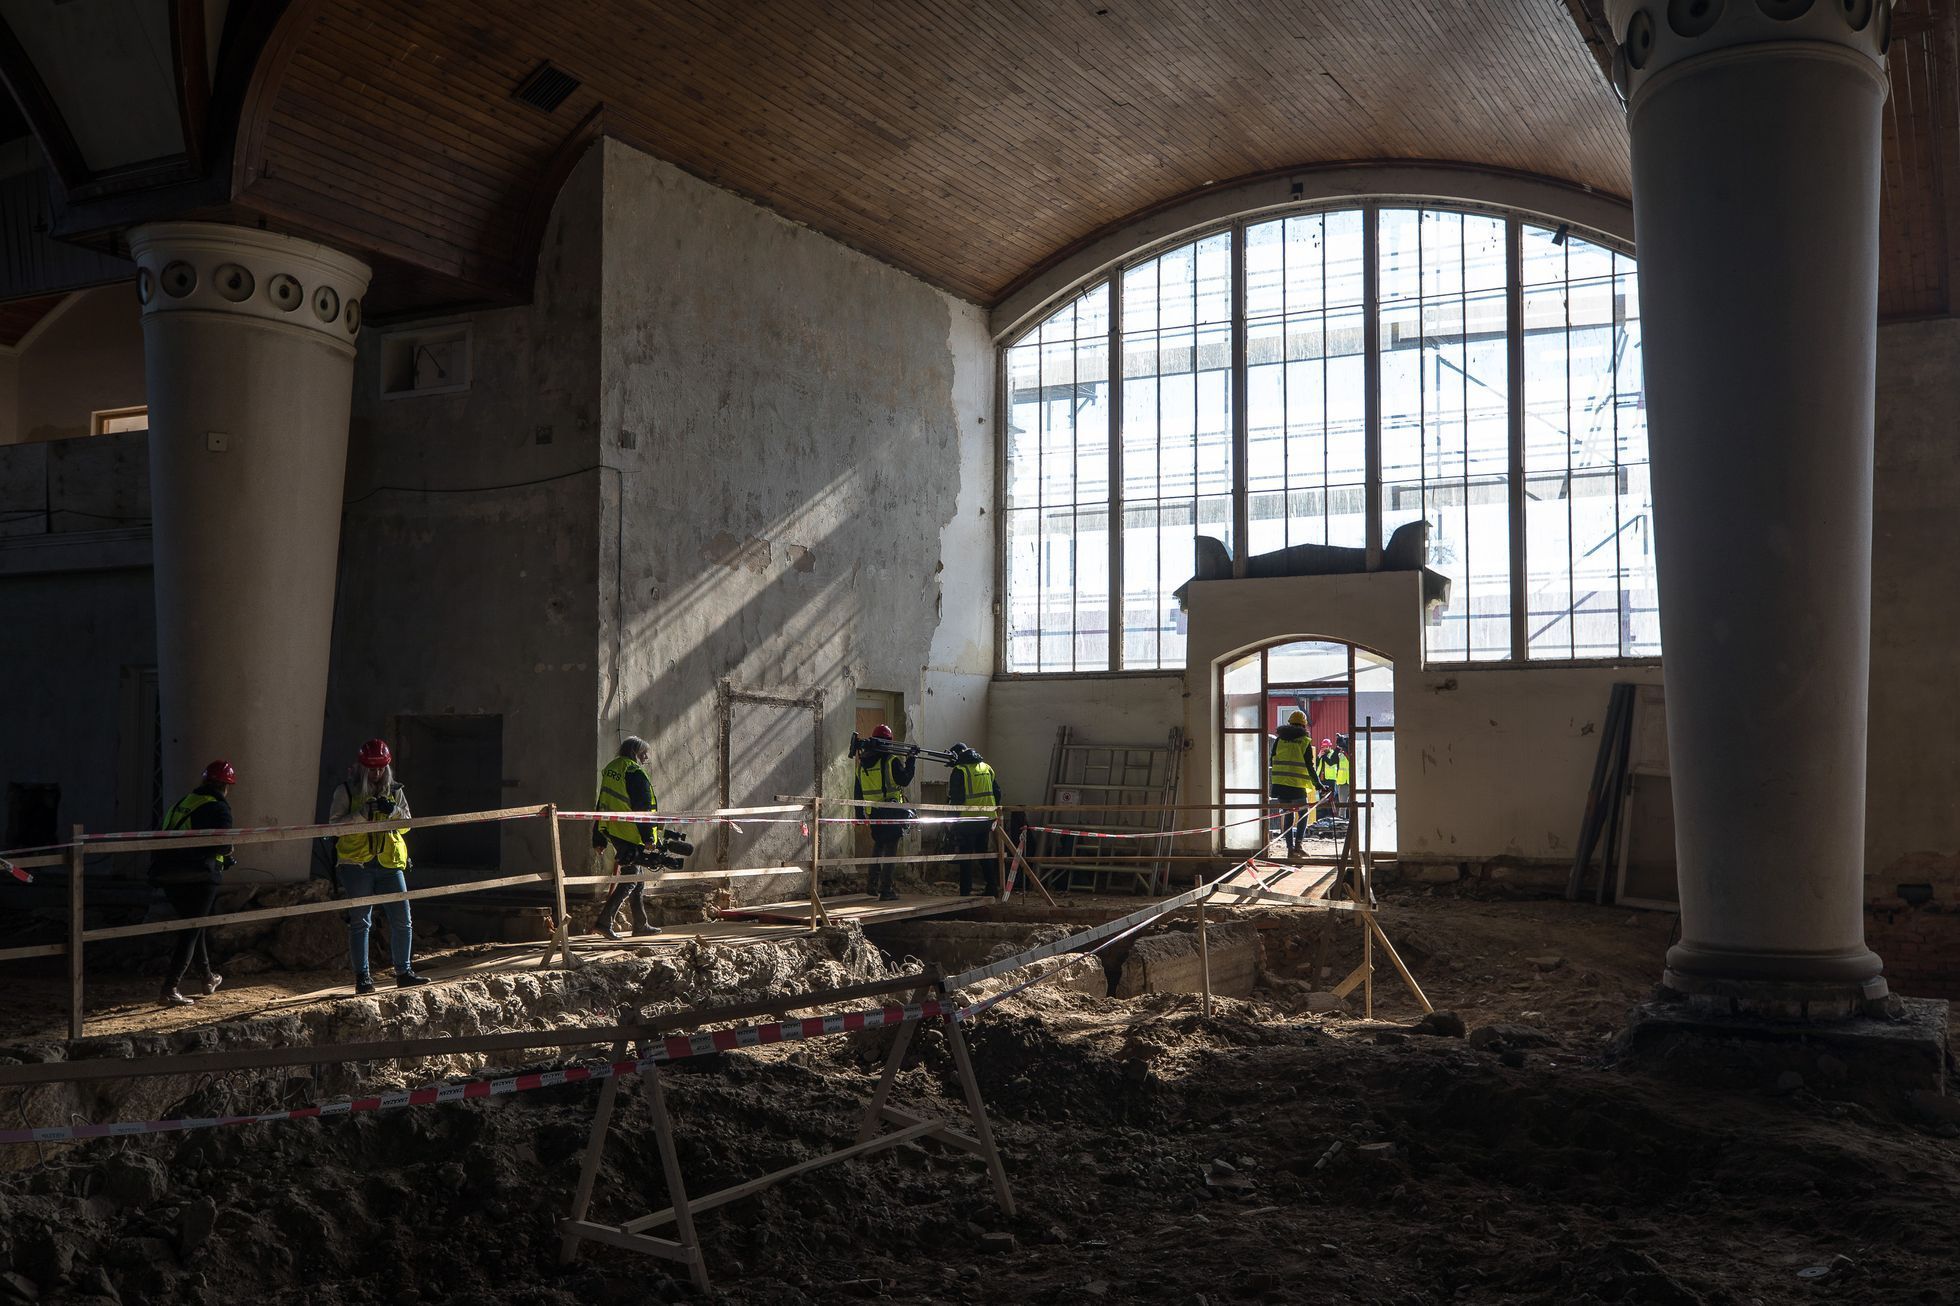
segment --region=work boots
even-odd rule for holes
[[[650,922],[642,895],[635,894],[630,897],[633,920],[633,935],[638,936],[654,935],[659,932],[658,927]]]
[[[622,941],[622,937],[616,930],[616,920],[619,904],[618,894],[614,894],[603,906],[597,922],[598,932],[607,939],[614,941]]]

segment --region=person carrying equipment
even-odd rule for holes
[[[949,752],[955,760],[950,771],[948,798],[949,804],[965,806],[988,819],[956,822],[951,829],[951,852],[977,854],[958,863],[960,895],[969,897],[976,865],[982,870],[987,896],[998,897],[1000,890],[997,858],[986,855],[989,838],[1002,799],[994,770],[977,751],[964,743],[955,743]]]
[[[1351,772],[1352,765],[1347,750],[1350,739],[1343,733],[1336,741],[1320,740],[1317,767],[1324,788],[1329,790],[1335,801],[1331,803],[1329,815],[1350,816]]]
[[[147,874],[180,918],[197,918],[211,915],[226,869],[233,864],[231,846],[167,849],[154,854]],[[227,795],[237,780],[236,769],[228,761],[214,760],[205,767],[199,786],[172,806],[163,824],[164,831],[230,829],[234,822]],[[180,987],[194,960],[199,965],[202,995],[214,994],[224,979],[211,966],[203,927],[178,931],[159,995],[160,1006],[189,1006],[196,1000],[182,993]]]
[[[1284,834],[1288,857],[1301,856],[1305,814],[1318,797],[1313,765],[1313,754],[1305,712],[1297,709],[1289,713],[1286,723],[1276,732],[1269,754],[1269,791],[1273,801],[1286,805],[1290,810],[1274,814],[1273,837]]]
[[[636,735],[622,740],[618,753],[600,773],[596,811],[622,813],[657,813],[657,799],[647,767],[651,754],[650,744]],[[620,819],[600,822],[595,831],[595,848],[610,844],[615,854],[615,874],[624,876],[646,870],[658,872],[662,864],[655,859],[664,835],[662,827],[652,822]],[[610,940],[621,940],[615,920],[620,906],[631,901],[634,936],[652,935],[659,931],[648,919],[644,902],[646,882],[637,880],[613,887],[599,916],[598,931]]]
[[[902,805],[905,799],[904,786],[912,782],[916,768],[915,756],[899,755],[891,729],[880,723],[857,754],[858,765],[854,779],[854,799],[873,805],[864,813],[871,822],[873,856],[881,860],[869,869],[867,892],[883,901],[895,901],[899,897],[894,886],[895,864],[899,843],[914,813]]]
[[[346,834],[335,839],[336,881],[342,894],[351,898],[407,893],[406,874],[412,865],[404,830]],[[412,816],[403,787],[393,777],[391,752],[385,741],[375,737],[361,745],[354,768],[334,793],[327,823],[336,824],[408,819]],[[412,917],[408,901],[401,899],[380,904],[387,921],[397,988],[426,985],[430,980],[412,970]],[[375,904],[347,909],[350,957],[357,995],[374,993],[369,950]]]

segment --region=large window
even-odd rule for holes
[[[1010,673],[1182,667],[1185,628],[1174,592],[1194,574],[1196,537],[1209,535],[1237,555],[1311,544],[1377,550],[1402,525],[1427,521],[1428,565],[1451,579],[1450,602],[1428,616],[1430,662],[1608,659],[1660,654],[1634,260],[1607,245],[1506,213],[1373,205],[1241,223],[1140,260],[1094,284],[1006,348],[1006,668]],[[1110,359],[1121,359],[1120,386],[1110,387]]]

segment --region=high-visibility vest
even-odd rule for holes
[[[596,809],[605,812],[634,812],[629,795],[627,776],[635,771],[647,779],[648,791],[653,800],[647,811],[657,813],[657,797],[654,793],[650,775],[637,760],[625,756],[615,757],[602,771]],[[624,842],[642,846],[645,842],[642,830],[643,821],[603,821],[600,826],[601,831]]]
[[[167,815],[163,825],[165,832],[189,828],[189,821],[196,811],[216,800],[213,796],[193,791],[177,802]]]
[[[957,764],[954,769],[963,777],[963,805],[984,808],[990,815],[996,810],[998,798],[994,769],[986,762]]]
[[[347,834],[336,838],[336,857],[338,862],[359,865],[375,862],[387,870],[402,870],[407,867],[409,858],[405,831],[396,830],[382,832]],[[356,799],[351,782],[345,782],[349,793],[349,814],[356,820],[385,819],[372,812],[356,811]],[[396,797],[401,793],[401,786],[395,785],[388,796]]]
[[[1311,744],[1303,737],[1299,739],[1277,739],[1272,746],[1269,768],[1269,782],[1271,786],[1293,788],[1311,792],[1316,788],[1311,763]]]
[[[1351,780],[1351,762],[1345,753],[1336,751],[1335,758],[1329,770],[1328,778],[1331,783],[1338,785],[1349,785]]]
[[[890,804],[902,802],[904,798],[903,788],[895,782],[891,772],[891,759],[888,754],[881,756],[869,766],[861,766],[857,778],[861,801]]]

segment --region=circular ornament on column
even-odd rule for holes
[[[255,279],[249,270],[235,263],[228,263],[218,267],[214,273],[214,285],[221,297],[233,303],[242,302],[250,298],[255,288]]]
[[[1769,18],[1779,21],[1790,21],[1802,16],[1812,8],[1813,0],[1758,0],[1760,8]]]
[[[1676,34],[1685,38],[1699,37],[1712,29],[1721,16],[1724,0],[1668,0],[1668,24]]]
[[[155,280],[149,268],[139,268],[136,284],[139,304],[147,306],[154,296]]]
[[[290,312],[297,308],[304,298],[303,291],[297,279],[288,274],[277,274],[268,284],[268,295],[272,302],[281,310]]]
[[[180,260],[171,262],[163,268],[159,277],[159,283],[164,292],[174,298],[181,298],[187,295],[195,288],[197,281],[197,273],[189,263]]]
[[[1652,54],[1655,38],[1655,25],[1651,13],[1643,8],[1635,13],[1629,23],[1624,45],[1628,66],[1633,70],[1637,71],[1645,67]]]
[[[1839,0],[1841,11],[1852,31],[1856,32],[1864,30],[1871,20],[1874,9],[1874,0]]]
[[[340,302],[338,293],[331,286],[321,285],[314,292],[312,298],[312,308],[317,318],[324,323],[332,323],[339,314]]]
[[[347,331],[351,335],[359,332],[361,321],[361,302],[357,298],[348,300],[345,307],[344,320]]]

